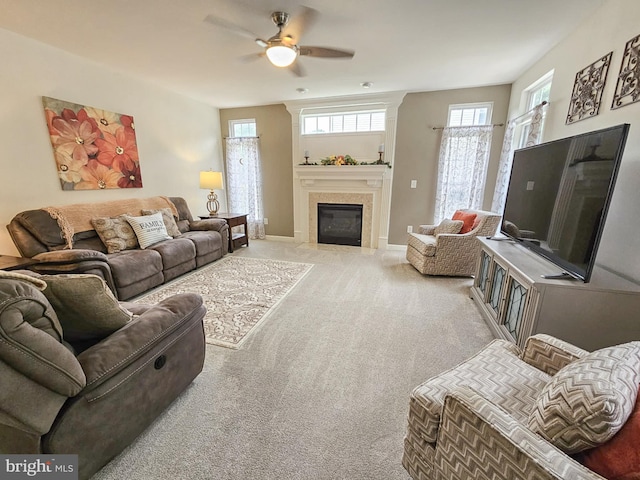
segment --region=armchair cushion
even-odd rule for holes
[[[126,325],[132,319],[133,314],[120,305],[102,278],[91,274],[75,274],[69,275],[61,274],[59,275],[45,275],[38,277],[47,283],[47,287],[43,292],[56,312],[62,328],[64,339],[70,342],[82,341],[92,339],[101,339]]]
[[[417,234],[409,234],[408,245],[414,248],[419,254],[430,257],[435,255],[436,251],[436,237],[431,235]]]
[[[540,392],[551,377],[520,360],[520,349],[514,344],[505,340],[495,340],[468,360],[450,370],[428,380],[416,388],[411,395],[408,420],[410,428],[423,440],[435,444],[444,403],[445,396],[455,387],[460,386],[469,387],[494,404],[502,408],[517,420],[525,422]]]
[[[434,231],[434,235],[447,234],[456,234],[460,233],[460,232],[463,227],[464,222],[461,220],[457,220],[443,219],[439,225],[435,227]]]
[[[595,351],[561,369],[542,390],[528,419],[528,427],[565,452],[571,454],[600,445],[614,436],[622,427],[629,417],[635,404],[640,378],[640,342],[632,342],[625,344],[606,348]]]
[[[460,231],[462,234],[470,232],[473,229],[475,220],[476,220],[477,214],[473,213],[464,212],[458,209],[454,214],[452,218],[454,220],[463,220],[463,225]]]

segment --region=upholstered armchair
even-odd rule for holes
[[[452,224],[444,225],[420,225],[417,233],[409,234],[406,256],[407,260],[422,274],[452,276],[470,276],[474,274],[476,266],[476,261],[480,251],[480,244],[476,241],[475,236],[489,236],[495,234],[500,220],[500,215],[487,211],[467,209],[459,211],[468,214],[475,214],[476,218],[470,231],[463,233],[453,233],[445,228]],[[439,227],[445,231],[439,231]]]
[[[402,464],[414,480],[490,479],[494,480],[543,479],[603,479],[596,471],[618,479],[636,478],[640,462],[637,450],[640,421],[638,386],[640,379],[640,342],[632,342],[590,353],[551,336],[539,334],[528,339],[523,349],[505,340],[495,340],[470,359],[418,386],[411,395]]]

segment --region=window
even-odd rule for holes
[[[443,219],[451,217],[455,210],[467,208],[481,209],[483,200],[484,188],[493,128],[491,124],[492,104],[488,103],[452,105],[449,108],[448,126],[443,129],[438,166],[438,177],[436,197],[435,222],[439,222]]]
[[[448,126],[452,127],[463,126],[471,126],[486,125],[490,123],[492,111],[492,103],[486,103],[484,104],[472,104],[450,105],[449,112]]]
[[[229,136],[234,138],[243,137],[257,137],[256,128],[256,123],[255,119],[242,119],[240,120],[229,120]]]
[[[553,72],[551,72],[541,78],[525,90],[525,110],[527,113],[522,116],[518,125],[517,142],[517,148],[522,148],[527,146],[528,140],[532,133],[533,109],[544,101],[549,101],[550,92],[553,78]],[[542,139],[542,130],[544,123],[544,116],[547,110],[543,110],[543,115],[539,127],[538,138]]]
[[[386,117],[385,111],[377,111],[319,114],[302,115],[302,135],[311,135],[341,133],[368,132],[381,131],[385,130]]]

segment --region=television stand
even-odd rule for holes
[[[578,278],[577,278],[568,272],[565,272],[567,271],[557,274],[545,274],[541,275],[542,278],[550,280],[578,280]]]
[[[523,346],[529,336],[539,333],[549,334],[587,350],[592,350],[640,339],[640,323],[637,318],[640,307],[640,285],[596,265],[589,283],[567,278],[544,278],[548,273],[559,270],[556,265],[516,242],[495,242],[482,237],[476,237],[481,246],[474,281],[470,293],[487,325],[495,337],[509,340]]]

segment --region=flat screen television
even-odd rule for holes
[[[500,231],[563,269],[562,275],[568,275],[586,282],[590,280],[600,239],[602,234],[629,128],[629,123],[515,150],[501,227]]]

